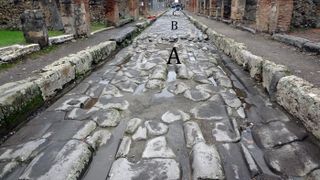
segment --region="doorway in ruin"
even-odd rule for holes
[[[230,19],[231,13],[231,4],[232,4],[231,0],[223,0],[222,3],[222,10],[223,8],[222,13],[222,17],[225,19]]]
[[[256,21],[257,4],[257,1],[259,0],[246,0],[245,9],[244,17],[243,18],[243,22],[248,25],[255,25]]]

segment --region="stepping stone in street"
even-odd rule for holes
[[[224,175],[222,166],[219,154],[215,147],[211,145],[207,145],[203,142],[201,142],[194,145],[193,148],[192,154],[193,158],[192,166],[193,172],[193,178],[194,180],[203,179],[224,179]]]
[[[191,148],[196,144],[200,142],[205,142],[203,135],[199,126],[196,122],[192,121],[187,121],[189,122],[184,123],[184,131],[186,142],[188,148]]]
[[[212,101],[208,101],[200,105],[198,105],[190,111],[194,118],[201,120],[220,120],[228,118],[227,111],[226,113],[226,108],[221,104],[217,104],[217,103]]]
[[[184,92],[184,97],[185,97],[191,100],[196,102],[199,101],[204,101],[210,98],[211,95],[208,93],[204,91],[193,88],[194,89],[189,89]]]
[[[141,124],[142,120],[138,118],[132,118],[134,119],[130,119],[128,122],[125,132],[129,134],[133,134],[139,126]]]
[[[284,145],[279,148],[275,149],[267,150],[265,154],[265,158],[266,162],[274,171],[290,176],[301,176],[299,177],[305,176],[313,170],[320,167],[320,152],[318,147],[308,142],[295,142],[288,144]]]
[[[295,123],[276,121],[267,124],[259,125],[253,127],[253,131],[252,131],[254,139],[264,148],[271,148],[285,144],[290,143],[290,142],[304,139],[307,135],[306,131],[301,127],[297,126]]]
[[[171,148],[168,147],[167,142],[165,136],[161,136],[152,139],[148,141],[142,155],[143,158],[175,158],[175,155]]]
[[[168,127],[168,126],[163,123],[154,121],[147,121],[146,120],[145,125],[148,131],[149,137],[150,135],[153,136],[157,136],[162,135],[167,133],[169,128]]]
[[[170,110],[168,111],[162,115],[162,118],[161,116],[162,121],[166,123],[170,123],[181,120],[183,121],[187,121],[190,120],[190,115],[189,115],[186,113],[180,110]]]
[[[110,170],[109,177],[108,179],[113,180],[131,180],[136,178],[137,179],[148,179],[179,180],[181,171],[180,173],[179,163],[177,162],[173,159],[161,159],[157,158],[149,159],[144,159],[138,162],[134,163],[129,162],[127,159],[123,158],[119,158],[118,160],[114,161]]]

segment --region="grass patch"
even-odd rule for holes
[[[23,35],[22,31],[16,31],[4,30],[0,30],[0,47],[7,46],[15,44],[24,44],[26,43]]]
[[[2,63],[4,64],[0,64],[0,72],[2,71],[6,71],[5,70],[13,67],[14,65],[15,67],[15,63]]]
[[[50,53],[52,51],[56,50],[58,46],[57,45],[54,45],[46,47],[45,48],[40,50],[40,51],[35,52],[27,56],[30,57],[28,58],[34,59],[46,54]]]
[[[91,22],[91,30],[92,32],[95,31],[102,29],[107,27],[106,24],[98,22]]]
[[[7,46],[15,44],[26,44],[22,31],[12,30],[0,30],[0,47]],[[61,31],[48,31],[49,38],[50,37],[56,36],[60,35],[62,35],[65,34]]]
[[[48,32],[49,37],[60,36],[58,35],[62,35],[65,33],[62,31],[48,31]]]

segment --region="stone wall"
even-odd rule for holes
[[[294,8],[291,25],[294,28],[299,28],[316,27],[320,27],[320,0],[294,0]]]
[[[104,23],[105,21],[105,7],[104,3],[106,3],[102,0],[89,0],[89,6],[90,12],[91,22],[95,22]]]
[[[32,0],[15,0],[17,1],[9,0],[0,0],[0,29],[21,29],[20,16],[26,9],[39,9],[39,6],[37,1],[34,1],[34,4]]]
[[[257,3],[257,0],[246,0],[246,3],[244,16],[244,20],[246,20],[250,22],[255,22],[256,20]]]

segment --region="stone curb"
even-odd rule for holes
[[[43,105],[47,101],[51,99],[68,84],[85,75],[93,69],[98,64],[104,61],[111,55],[115,53],[117,49],[123,47],[115,41],[107,41],[85,49],[75,54],[71,54],[56,61],[42,68],[38,75],[15,82],[11,82],[0,86],[0,133],[7,132],[20,123],[24,119],[25,119],[33,112]],[[146,21],[148,25],[153,22]],[[131,35],[127,36],[125,37],[131,37]],[[141,31],[144,29],[138,29]]]
[[[1,48],[0,49],[0,64],[2,63],[6,63],[18,58],[26,55],[40,50],[40,48],[39,44],[35,44],[21,45],[16,44],[16,45],[9,46]]]
[[[313,52],[320,54],[320,43],[313,42],[307,39],[299,37],[289,35],[285,34],[273,34],[272,38],[275,40],[276,40],[283,43],[297,47],[306,51]]]
[[[269,94],[271,99],[274,100],[294,116],[301,120],[305,127],[309,131],[319,139],[320,139],[320,116],[320,89],[315,87],[310,83],[303,79],[292,75],[286,66],[276,64],[259,56],[255,55],[249,51],[243,43],[239,43],[230,38],[216,32],[187,14],[185,14],[195,26],[204,31],[220,50],[221,50],[226,54],[232,57],[233,60],[245,70],[249,72],[251,77],[257,81],[262,83],[263,86]],[[303,47],[309,41],[302,44],[301,46],[302,40],[298,38],[295,44]]]
[[[55,36],[53,37],[49,37],[49,45],[58,44],[64,43],[70,41],[74,39],[74,38],[73,34],[66,34],[65,35]]]
[[[116,28],[113,26],[108,27],[104,28],[91,32],[90,35],[94,35],[94,34],[98,33],[112,29]]]

